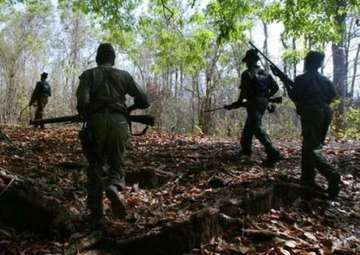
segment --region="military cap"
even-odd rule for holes
[[[255,49],[251,49],[247,51],[245,56],[242,60],[242,62],[248,62],[246,61],[251,60],[258,61],[260,59],[258,55],[256,50]]]

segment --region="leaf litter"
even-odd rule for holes
[[[167,173],[171,173],[171,178],[164,184],[158,187],[143,189],[137,184],[128,185],[123,194],[129,214],[125,220],[119,220],[112,217],[109,207],[109,201],[104,197],[106,225],[104,232],[107,237],[118,238],[125,238],[146,232],[170,222],[180,222],[203,208],[214,206],[221,201],[227,201],[236,207],[237,200],[235,188],[250,182],[258,182],[283,176],[300,177],[300,140],[285,140],[275,142],[286,158],[274,168],[263,168],[260,163],[265,156],[257,143],[252,162],[248,164],[242,164],[235,158],[238,151],[238,141],[226,138],[162,133],[153,133],[141,137],[132,137],[128,147],[126,172],[145,169]],[[234,224],[224,229],[222,236],[215,236],[209,241],[189,252],[189,254],[213,255],[218,254],[349,254],[360,254],[360,143],[356,141],[331,140],[324,149],[330,162],[337,165],[342,177],[342,190],[337,201],[310,200],[306,201],[299,199],[290,206],[277,208],[258,215],[242,215],[239,219],[240,225]],[[10,137],[14,144],[1,143],[0,152],[0,169],[29,180],[38,188],[45,197],[50,197],[78,216],[86,213],[86,178],[84,174],[86,162],[82,154],[76,128],[55,128],[40,130],[29,128],[4,126],[1,130]],[[50,237],[46,238],[27,232],[19,232],[8,226],[0,225],[0,254],[64,254],[71,246],[71,238]],[[86,225],[80,225],[72,236],[74,238],[86,235],[89,231]],[[318,176],[317,182],[326,189],[326,181]]]

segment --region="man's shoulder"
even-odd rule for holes
[[[114,68],[113,67],[113,72],[120,77],[124,77],[129,78],[127,77],[132,77],[128,71],[120,69]]]
[[[321,74],[318,74],[317,76],[320,82],[321,81],[323,83],[327,83],[325,84],[331,83],[330,79],[325,76]]]
[[[301,74],[295,77],[295,83],[302,82],[303,82],[309,79],[309,78],[308,74],[304,73],[305,74]]]
[[[109,72],[114,76],[121,79],[122,78],[127,78],[132,77],[129,72],[124,70],[112,67],[109,67],[99,66],[97,67],[91,68],[86,70],[80,75],[80,79],[86,79],[91,76],[89,75],[95,74],[95,76],[97,72]]]
[[[298,75],[294,78],[297,79],[304,79],[308,76],[307,73],[303,73],[303,74]]]
[[[119,78],[124,78],[122,77],[126,78],[131,77],[130,73],[128,71],[120,69],[114,67],[110,67],[106,66],[107,67],[97,67],[103,70],[106,70],[111,72],[111,73]]]
[[[247,69],[242,72],[242,77],[246,78],[250,78],[252,74],[251,71],[251,69]]]
[[[89,77],[89,76],[96,68],[95,66],[94,68],[86,69],[88,70],[83,71],[79,77],[81,79],[83,79]]]
[[[47,81],[43,80],[44,81],[41,80],[39,81],[37,81],[36,86],[49,86],[49,83]]]

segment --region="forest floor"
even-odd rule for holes
[[[109,208],[109,202],[104,196],[105,212],[105,227],[101,230],[91,230],[86,223],[79,220],[65,236],[54,233],[46,235],[19,230],[10,226],[0,225],[0,254],[89,254],[141,254],[139,245],[149,250],[144,254],[283,254],[287,255],[298,254],[360,254],[360,142],[348,140],[330,140],[324,148],[329,161],[336,166],[342,177],[342,189],[336,201],[330,201],[323,197],[321,192],[313,192],[307,197],[303,194],[301,185],[296,183],[300,173],[300,140],[274,141],[286,158],[273,168],[262,167],[261,160],[265,156],[261,147],[256,142],[252,162],[243,164],[236,159],[238,141],[226,138],[159,133],[150,133],[145,136],[130,138],[126,166],[129,182],[125,191],[121,192],[127,207],[128,216],[121,220],[113,217]],[[47,128],[43,130],[29,128],[2,126],[0,130],[11,139],[12,143],[0,142],[0,172],[26,179],[44,196],[63,206],[77,219],[86,212],[85,170],[86,162],[82,155],[77,128]],[[317,181],[325,190],[327,181],[318,175]],[[4,187],[8,188],[12,183],[3,181]],[[7,190],[0,191],[0,206],[2,197]]]

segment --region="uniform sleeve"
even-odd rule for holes
[[[246,71],[242,73],[241,78],[241,82],[239,88],[240,88],[240,92],[238,101],[241,102],[246,98],[248,97],[249,83],[250,78],[247,72]]]
[[[297,77],[296,77],[292,88],[289,92],[288,90],[288,95],[293,102],[298,102],[301,95],[300,96],[301,92],[301,83],[299,78]]]
[[[79,78],[80,80],[79,85],[76,92],[77,102],[77,109],[79,114],[83,116],[84,116],[87,114],[86,109],[87,109],[90,102],[90,82],[88,73],[83,73]]]
[[[272,97],[273,96],[278,92],[279,88],[278,84],[276,82],[270,74],[269,77],[269,97]]]
[[[127,72],[128,90],[128,94],[134,98],[134,104],[136,108],[140,109],[144,109],[149,107],[150,105],[147,95],[145,93],[138,85],[134,80],[132,76],[128,73]]]
[[[49,84],[49,97],[51,97],[52,93],[51,87],[49,83],[48,86]]]
[[[336,96],[336,92],[334,84],[328,79],[326,77],[326,81],[324,85],[325,85],[326,96],[326,100],[329,104],[334,101],[334,100]]]
[[[34,103],[34,102],[38,96],[40,87],[40,83],[38,82],[37,82],[34,90],[31,96],[30,102],[29,103],[30,105]]]

